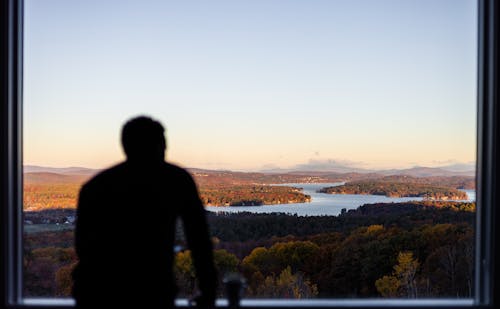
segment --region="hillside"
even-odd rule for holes
[[[45,172],[33,172],[29,173],[24,173],[24,183],[27,184],[81,184],[88,180],[92,176],[88,175],[76,174],[67,175],[55,173]]]
[[[462,199],[461,192],[455,189],[475,189],[475,178],[468,176],[449,176],[415,177],[404,175],[385,176],[374,173],[351,173],[311,172],[311,174],[289,173],[282,174],[249,172],[221,171],[198,169],[189,169],[199,187],[201,198],[205,205],[216,206],[233,206],[278,204],[308,202],[311,198],[293,187],[273,186],[273,184],[296,183],[322,183],[347,182],[346,186],[336,187],[332,189],[325,188],[325,193],[340,193],[341,188],[344,193],[359,194],[381,194],[391,196],[400,196],[400,194],[408,194],[402,196],[420,196],[439,199],[445,197],[452,199]],[[75,167],[59,169],[55,168],[30,167],[24,175],[24,210],[35,210],[61,208],[75,208],[78,192],[82,184],[99,171]],[[371,188],[355,189],[350,183],[374,183],[381,182],[392,183],[393,187],[381,192],[375,192],[375,187]],[[401,187],[402,183],[411,183],[413,189]],[[428,190],[435,193],[425,195]],[[83,174],[71,174],[79,171]]]
[[[421,197],[425,199],[440,200],[466,200],[468,195],[464,192],[459,190],[451,184],[458,185],[452,180],[443,179],[444,184],[433,180],[418,178],[399,176],[397,177],[388,177],[380,179],[349,182],[341,186],[327,187],[320,189],[318,192],[330,194],[353,194],[376,195],[383,195],[389,197]],[[457,186],[462,187],[461,183]],[[444,183],[448,183],[448,186]]]

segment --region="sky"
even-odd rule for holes
[[[213,169],[252,170],[288,168],[321,162],[333,162],[365,168],[402,168],[414,166],[434,166],[475,162],[476,137],[477,3],[471,0],[329,0],[127,1],[25,0],[24,79],[24,164],[56,167],[79,166],[97,168],[106,167],[125,159],[119,141],[121,127],[126,120],[138,115],[149,115],[163,123],[167,131],[167,160],[184,166]]]

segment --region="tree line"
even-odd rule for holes
[[[310,196],[303,193],[300,188],[285,186],[261,186],[253,185],[221,186],[204,187],[200,188],[200,197],[204,205],[209,206],[256,206],[272,204],[303,203],[310,202],[311,198]]]
[[[303,193],[300,188],[285,186],[257,185],[251,184],[219,184],[205,183],[199,187],[200,197],[204,206],[256,206],[272,204],[303,203],[310,202],[311,197]],[[26,185],[24,191],[24,210],[29,212],[36,211],[41,211],[49,209],[75,209],[77,203],[78,193],[80,189],[80,185],[70,184],[34,184],[30,185]]]
[[[314,298],[320,297],[468,297],[474,294],[472,280],[474,272],[473,261],[475,207],[473,203],[437,202],[374,204],[364,205],[355,210],[345,211],[337,217],[322,216],[312,217],[301,217],[282,214],[210,214],[209,219],[215,250],[215,262],[219,271],[219,296],[223,295],[222,280],[226,274],[237,271],[243,274],[247,280],[246,297]],[[30,296],[60,296],[69,295],[71,281],[69,276],[76,259],[73,248],[73,231],[26,233],[24,250],[25,280],[25,295]],[[191,295],[195,286],[193,269],[189,251],[183,250],[176,255],[175,269],[181,295]],[[179,236],[178,245],[185,246],[183,239]]]
[[[330,194],[359,194],[382,195],[389,197],[421,197],[425,199],[444,200],[466,200],[468,195],[464,192],[457,189],[429,184],[414,182],[396,182],[372,180],[366,180],[364,181],[350,182],[340,186],[337,186],[321,188],[318,192]]]

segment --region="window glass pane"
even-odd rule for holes
[[[196,181],[209,218],[220,282],[229,273],[240,272],[247,280],[246,298],[468,298],[474,296],[474,256],[476,121],[477,2],[460,0],[356,1],[97,1],[25,0],[24,111],[24,291],[26,297],[66,297],[71,293],[71,271],[77,260],[73,246],[76,201],[81,185],[101,170],[125,159],[120,146],[120,128],[130,117],[145,114],[160,120],[167,128],[167,160],[189,169]],[[180,297],[192,296],[194,284],[190,256],[181,233],[177,239],[176,271]]]

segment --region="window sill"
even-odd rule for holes
[[[241,302],[241,307],[250,308],[274,308],[278,307],[282,308],[293,307],[297,308],[303,307],[334,308],[385,308],[389,307],[396,308],[420,308],[424,307],[441,308],[459,308],[474,307],[474,299],[420,299],[416,300],[400,299],[366,299],[360,300],[352,299],[337,299],[292,300],[274,299],[243,299]],[[18,307],[30,308],[34,307],[45,308],[72,308],[75,304],[74,300],[69,298],[54,299],[46,298],[26,298]],[[188,299],[177,299],[175,304],[179,307],[188,307]],[[224,299],[217,299],[217,307],[227,307],[227,301]]]

